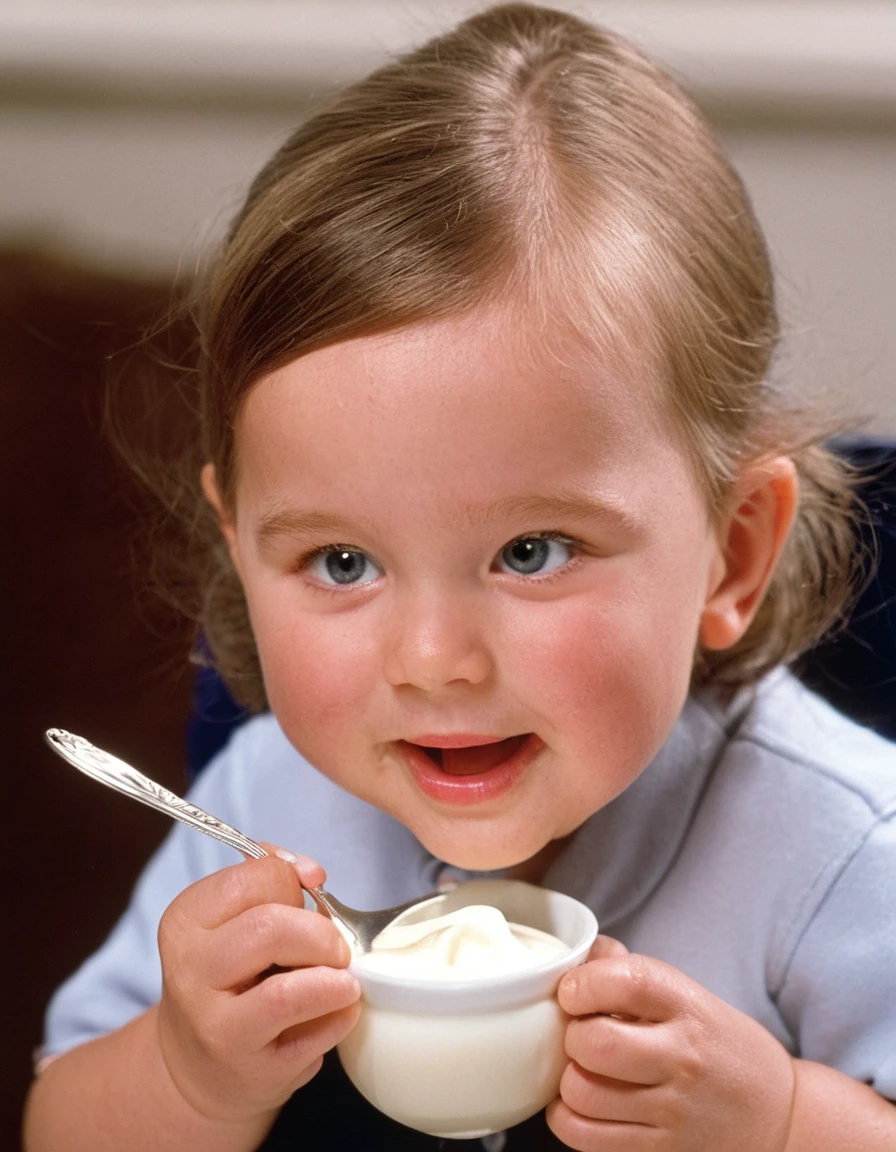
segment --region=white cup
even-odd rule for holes
[[[555,1098],[566,1061],[563,1045],[566,1018],[554,995],[562,974],[584,961],[597,934],[597,922],[591,910],[570,896],[517,881],[473,881],[456,888],[437,909],[402,915],[400,923],[414,923],[472,904],[488,904],[501,910],[508,921],[528,925],[555,935],[570,949],[526,970],[491,977],[457,981],[405,979],[365,970],[362,962],[354,961],[350,968],[362,985],[362,1009],[358,1025],[337,1047],[344,1069],[360,1093],[381,1112],[412,1128],[445,1138],[476,1138],[521,1123]]]

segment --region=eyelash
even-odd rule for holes
[[[565,533],[547,530],[549,531],[524,533],[514,538],[501,548],[497,554],[496,561],[504,551],[521,541],[532,540],[554,541],[565,545],[570,549],[571,555],[566,562],[544,573],[537,573],[529,575],[511,573],[502,571],[501,575],[512,577],[516,576],[527,583],[546,583],[562,577],[580,560],[585,550],[585,546],[583,542]]]
[[[497,552],[494,563],[497,564],[503,552],[522,541],[531,540],[553,541],[566,545],[571,553],[569,560],[542,574],[536,573],[530,575],[501,571],[501,576],[514,577],[528,583],[546,583],[561,577],[580,560],[585,548],[583,542],[565,533],[557,531],[535,531],[521,534],[513,538]],[[363,548],[343,543],[325,544],[306,553],[297,560],[294,569],[297,573],[307,572],[318,558],[326,555],[345,551],[367,554]],[[368,588],[374,581],[354,585],[350,584],[342,585],[312,582],[311,587],[316,591],[332,595],[341,595],[347,592]]]
[[[294,566],[294,571],[299,574],[308,572],[316,560],[324,556],[335,553],[344,552],[358,553],[368,555],[365,550],[357,546],[343,543],[332,543],[315,548],[299,557]],[[314,590],[327,594],[340,594],[369,587],[372,581],[357,585],[348,584],[344,585],[318,583],[311,580],[310,585]]]

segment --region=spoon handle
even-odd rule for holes
[[[259,859],[269,855],[260,845],[237,830],[165,788],[142,774],[130,765],[98,748],[82,737],[57,729],[51,729],[46,732],[46,738],[51,747],[66,760],[88,776],[169,816],[205,833],[242,853],[245,857]]]

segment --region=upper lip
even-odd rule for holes
[[[447,734],[425,734],[404,741],[418,746],[431,748],[452,749],[472,747],[498,743],[504,740],[525,734],[515,733],[508,736],[465,733],[451,733]]]

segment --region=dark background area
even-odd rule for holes
[[[0,252],[0,468],[2,472],[2,562],[0,566],[3,754],[2,878],[5,901],[3,1072],[0,1111],[0,1149],[18,1149],[22,1102],[31,1076],[31,1052],[41,1039],[43,1009],[54,987],[99,944],[122,909],[138,869],[169,828],[166,818],[79,775],[44,744],[47,727],[66,728],[125,758],[176,792],[186,788],[185,727],[191,704],[190,630],[146,587],[146,533],[141,527],[142,493],[103,436],[106,380],[140,360],[140,334],[169,306],[169,285],[126,282],[33,253]]]

